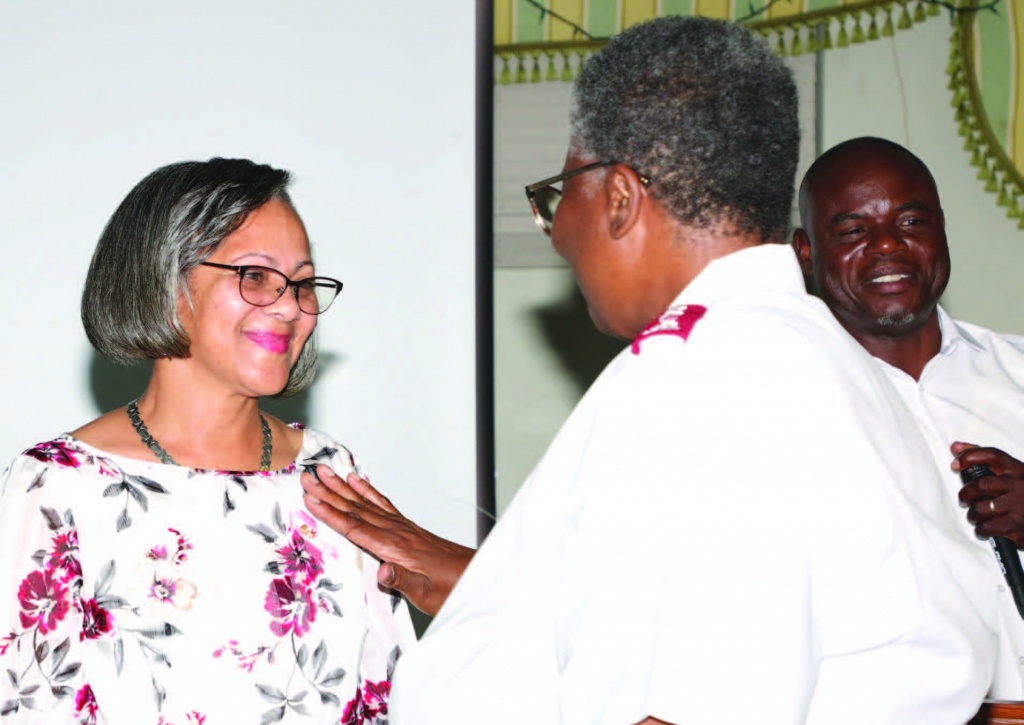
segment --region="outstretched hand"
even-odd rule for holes
[[[301,477],[301,484],[306,492],[305,504],[316,517],[357,545],[381,560],[377,578],[380,586],[400,592],[418,609],[431,616],[435,615],[453,588],[474,554],[474,550],[444,539],[420,527],[405,517],[367,481],[352,472],[344,481],[324,464],[316,467],[316,476],[305,471]]]
[[[976,534],[982,538],[1001,536],[1008,538],[1019,548],[1024,547],[1024,463],[997,448],[979,446],[957,441],[950,448],[955,457],[950,467],[959,472],[973,465],[983,464],[990,468],[993,475],[976,479],[963,486],[959,493],[960,501],[968,507],[967,517],[975,526]]]

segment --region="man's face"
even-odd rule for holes
[[[805,237],[798,231],[793,240],[805,272],[812,273],[819,295],[853,337],[870,336],[898,337],[916,330],[929,319],[949,279],[950,263],[943,217],[935,185],[929,173],[912,158],[897,150],[883,147],[867,147],[850,151],[832,162],[808,191],[804,206]]]

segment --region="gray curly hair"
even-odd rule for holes
[[[574,86],[571,116],[573,151],[602,161],[623,163],[652,180],[651,192],[679,222],[705,227],[722,220],[732,223],[743,233],[758,233],[763,241],[784,239],[788,231],[799,145],[796,86],[791,72],[763,40],[738,24],[704,18],[669,16],[637,25],[617,36],[585,64]]]

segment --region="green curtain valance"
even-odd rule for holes
[[[796,55],[892,36],[896,29],[906,29],[940,12],[939,6],[919,0],[793,0],[775,3],[760,13],[751,14],[749,6],[759,7],[759,2],[735,2],[731,0],[535,0],[495,0],[495,82],[501,84],[553,81],[572,81],[584,59],[605,44],[608,38],[635,24],[657,17],[674,14],[695,15],[742,21],[766,37],[781,55]]]
[[[753,17],[750,10],[769,4],[755,0],[495,0],[495,83],[502,84],[573,80],[583,61],[606,43],[608,38],[637,23],[670,14],[696,15],[742,21],[766,37],[780,55],[798,55],[891,36],[899,29],[906,29],[942,12],[938,3],[921,0],[792,0],[774,3]],[[1000,2],[990,13],[991,0],[952,0],[960,11],[953,16],[950,58],[947,71],[956,121],[980,182],[992,193],[997,204],[1024,229],[1024,82],[1024,3]]]
[[[1011,218],[1018,219],[1018,228],[1024,229],[1024,181],[1020,169],[1024,167],[1024,100],[1020,80],[1024,57],[1024,9],[1016,3],[1000,3],[999,12],[966,12],[956,16],[953,26],[948,73],[953,106],[965,150],[971,152],[971,164],[976,167],[978,178]],[[969,10],[978,7],[979,0],[964,0],[959,7]]]

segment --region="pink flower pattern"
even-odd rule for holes
[[[113,628],[113,617],[109,611],[98,605],[95,599],[82,599],[79,603],[83,617],[83,622],[80,640],[93,639],[98,639],[111,632]]]
[[[157,544],[150,548],[147,554],[147,558],[154,561],[166,561],[175,565],[179,565],[185,562],[188,558],[188,551],[192,550],[193,546],[191,542],[178,530],[174,528],[168,528],[167,531],[174,535],[176,540],[175,542],[176,548],[172,554],[165,544]]]
[[[77,692],[75,698],[75,714],[78,719],[77,722],[81,725],[95,725],[97,719],[98,705],[91,687],[89,684],[85,684]]]
[[[65,584],[70,580],[79,578],[82,573],[78,555],[78,533],[76,529],[69,529],[53,537],[53,548],[48,563],[49,569],[62,570],[61,581]]]
[[[387,715],[388,711],[388,701],[390,694],[391,682],[386,680],[377,682],[367,681],[364,688],[364,699],[366,712],[367,716],[375,718],[382,715]]]
[[[299,531],[293,530],[289,544],[276,550],[284,562],[286,572],[294,578],[302,581],[306,584],[312,584],[323,572],[323,557],[319,549],[303,537]]]
[[[62,467],[78,468],[82,462],[82,451],[71,445],[65,439],[56,439],[48,442],[40,443],[24,453],[44,463],[53,463]]]
[[[83,596],[83,572],[79,549],[79,534],[69,510],[63,512],[36,506],[43,513],[49,542],[37,546],[32,557],[35,566],[23,575],[17,587],[19,628],[0,638],[0,658],[9,658],[8,673],[17,666],[16,701],[5,700],[5,713],[39,708],[30,693],[52,692],[54,700],[64,699],[79,725],[97,724],[101,709],[82,662],[79,647],[96,640],[112,639],[120,650],[124,637],[174,637],[182,631],[166,621],[143,626],[138,631],[118,621],[123,610],[138,618],[140,609],[130,602],[130,589],[111,587],[127,575],[114,570],[114,561],[89,574],[90,595]],[[276,720],[288,713],[308,718],[306,691],[312,685],[323,704],[336,703],[342,723],[387,723],[390,680],[364,680],[362,668],[350,676],[356,678],[356,694],[344,708],[333,690],[346,687],[346,670],[331,656],[328,638],[311,636],[318,618],[343,615],[332,594],[342,587],[324,576],[331,566],[325,560],[338,558],[338,551],[327,540],[317,539],[317,522],[301,510],[282,515],[278,505],[270,525],[250,525],[269,544],[266,571],[270,573],[263,601],[269,639],[244,650],[234,638],[213,652],[214,660],[230,654],[241,671],[278,673],[277,659],[282,656],[293,657],[301,677],[259,687],[264,695],[282,692],[282,699],[262,717]],[[95,454],[67,435],[28,449],[23,455],[39,463],[23,491],[47,488],[47,477],[62,469],[86,472],[105,481],[99,489],[103,498],[122,497],[126,503],[113,534],[132,526],[127,505],[132,504],[131,516],[143,517],[150,511],[144,497],[153,494],[171,495],[158,481],[123,472],[114,461]],[[190,597],[195,597],[195,585],[169,573],[189,560],[194,550],[191,541],[176,528],[167,528],[175,540],[152,545],[138,554],[154,572],[146,599],[173,603],[179,588],[191,587]],[[172,720],[161,716],[158,725],[203,725],[207,718],[200,710],[180,711]],[[288,472],[331,461],[338,449],[325,447],[301,465],[291,464]],[[139,643],[157,664],[163,656],[158,638]],[[160,702],[167,696],[154,678],[154,692]],[[217,472],[237,478],[241,473]],[[225,506],[225,517],[235,508]],[[389,679],[393,657],[386,672]]]
[[[366,722],[365,715],[365,705],[362,692],[357,689],[355,695],[346,705],[342,717],[340,721],[341,725],[362,725]]]
[[[259,646],[254,652],[246,653],[239,645],[237,640],[231,639],[228,644],[215,649],[213,653],[214,658],[221,658],[225,653],[229,653],[235,657],[240,669],[251,673],[254,667],[265,655],[268,663],[273,663],[275,655],[273,647],[263,646]]]
[[[18,596],[21,607],[20,618],[22,626],[27,629],[37,628],[40,633],[45,634],[55,629],[56,625],[66,616],[69,606],[68,591],[51,570],[29,572],[19,587]]]
[[[269,629],[280,638],[286,636],[291,632],[300,637],[308,631],[311,623],[315,620],[317,609],[313,602],[311,589],[305,583],[286,576],[287,577],[274,579],[271,583],[266,596],[265,608],[273,618]]]
[[[347,703],[341,719],[341,725],[368,725],[387,722],[388,707],[391,685],[390,680],[383,680],[378,682],[366,681],[362,689],[357,689],[353,698]]]
[[[173,602],[177,587],[176,581],[169,578],[154,578],[153,582],[150,588],[150,596],[158,601]]]
[[[322,640],[315,644],[313,658],[307,658],[308,648],[300,640],[308,634],[320,610],[327,616],[343,614],[330,594],[340,587],[324,577],[324,552],[310,541],[317,536],[317,526],[306,514],[293,514],[287,527],[279,507],[274,511],[271,524],[250,526],[251,530],[275,546],[276,558],[267,563],[266,570],[278,575],[270,581],[263,606],[271,618],[269,630],[279,638],[289,637],[297,668],[317,691],[322,701],[340,702],[331,690],[341,682],[345,675],[344,668],[326,668],[329,646]],[[277,705],[263,715],[272,722],[282,716],[286,708],[306,697],[306,691],[292,693],[292,679],[288,680],[284,690],[271,684],[258,684],[259,689]],[[268,662],[274,658],[274,650],[261,647],[254,655],[244,655],[234,640],[230,640],[230,650],[238,659],[240,667],[250,672],[261,654],[266,651]],[[213,653],[219,658],[228,648],[221,647]],[[329,551],[330,558],[338,558],[332,547]]]
[[[17,633],[12,632],[0,639],[0,657],[6,654],[8,649],[13,642],[17,639]]]
[[[186,725],[203,725],[206,721],[206,715],[194,710],[193,710],[186,714]],[[157,721],[157,725],[176,725],[171,721],[166,719],[161,715]]]

